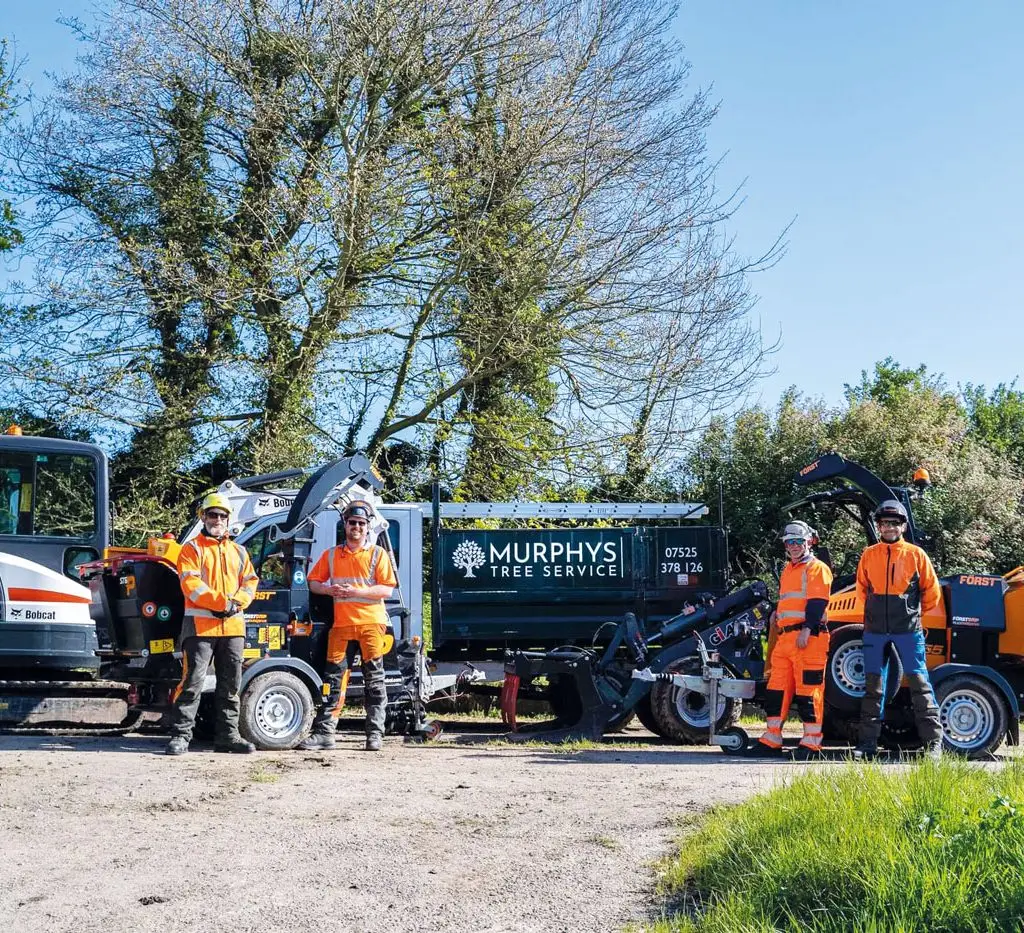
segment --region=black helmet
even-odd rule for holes
[[[365,519],[368,523],[371,521],[373,513],[370,504],[364,501],[357,501],[349,504],[343,511],[343,519],[348,519],[354,517],[359,517]]]
[[[898,501],[894,499],[882,501],[873,512],[873,517],[876,522],[880,519],[886,518],[891,519],[898,519],[905,523],[908,523],[908,514],[906,508]]]

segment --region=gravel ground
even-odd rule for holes
[[[355,735],[345,735],[335,752],[220,755],[201,750],[177,759],[160,755],[165,739],[153,736],[96,739],[0,737],[0,836],[3,840],[0,916],[10,932],[87,931],[331,931],[605,931],[653,915],[653,861],[668,854],[679,816],[719,802],[739,801],[792,773],[799,765],[743,761],[712,750],[652,744],[649,734],[637,729],[592,752],[490,743],[480,734],[447,732],[436,744],[417,745],[390,738],[379,756],[363,753]]]

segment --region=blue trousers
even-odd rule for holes
[[[884,715],[884,685],[887,679],[888,669],[886,650],[891,645],[901,659],[912,695],[912,705],[919,736],[924,743],[936,742],[941,736],[937,705],[927,670],[924,632],[917,631],[895,634],[863,633],[863,645],[865,672],[865,694],[861,708],[860,742],[870,746],[877,744]]]

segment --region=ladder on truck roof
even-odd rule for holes
[[[596,519],[610,518],[619,519],[698,519],[706,516],[710,510],[702,503],[584,503],[562,502],[522,503],[488,503],[482,502],[460,503],[443,502],[438,504],[440,518],[508,519],[529,518]]]

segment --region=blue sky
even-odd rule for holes
[[[788,252],[776,267],[755,277],[758,319],[769,343],[781,333],[782,345],[774,360],[775,371],[751,396],[771,405],[790,383],[833,402],[877,360],[890,354],[908,366],[924,363],[954,384],[1011,382],[1021,373],[1024,342],[1024,225],[1024,74],[1019,41],[1024,32],[1024,2],[1003,0],[974,4],[953,0],[830,2],[823,0],[688,0],[682,6],[674,28],[691,64],[693,86],[711,86],[721,108],[708,139],[712,155],[725,155],[719,182],[724,192],[745,181],[745,202],[730,227],[741,253],[758,255],[792,219]],[[71,68],[77,45],[56,17],[87,13],[89,0],[41,0],[19,5],[3,0],[0,34],[14,37],[26,62],[24,77],[45,87],[44,71]]]

